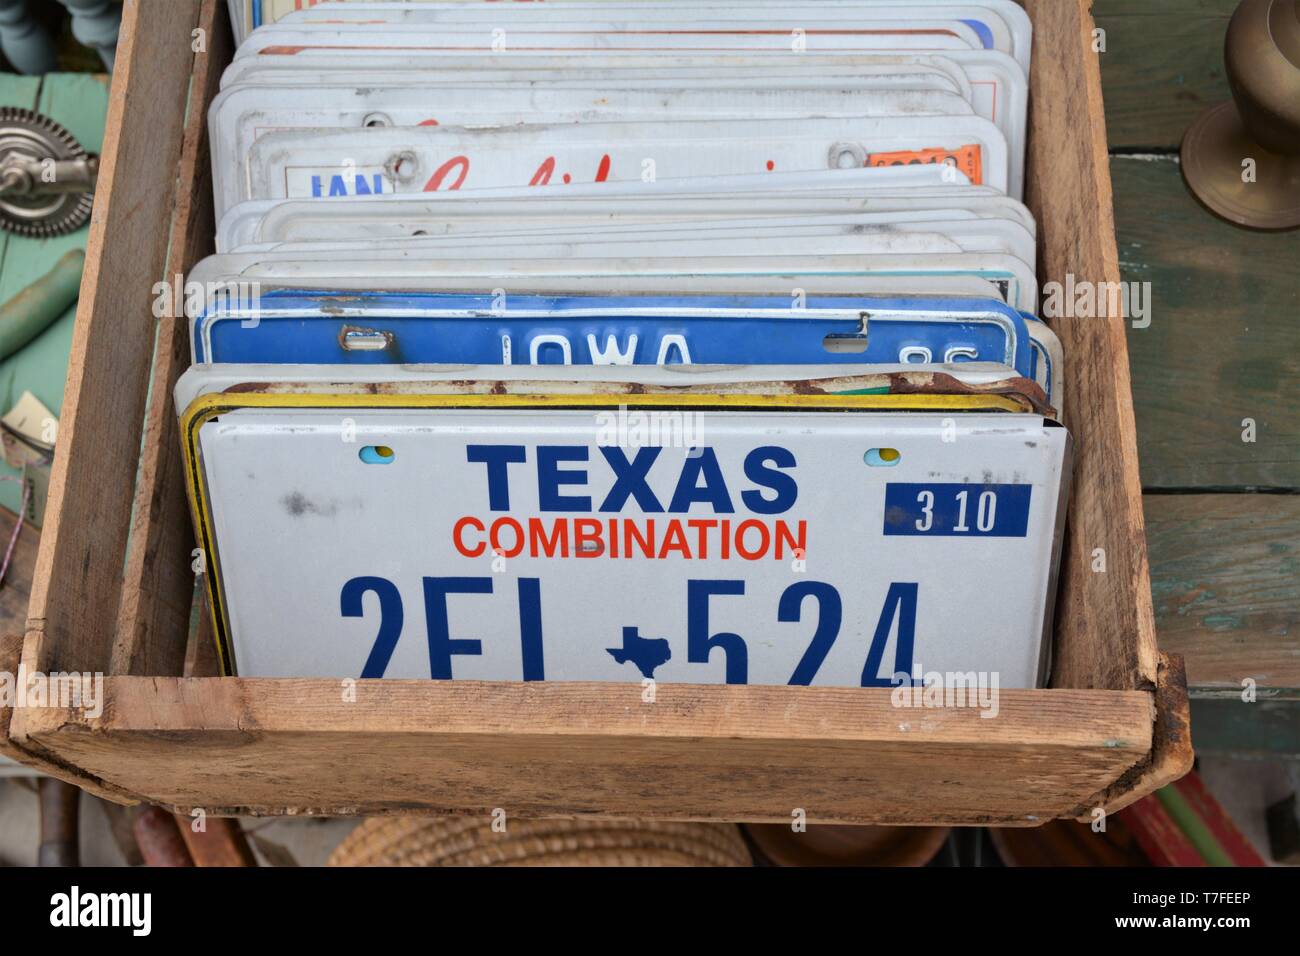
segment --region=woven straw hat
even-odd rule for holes
[[[494,832],[490,818],[436,818],[412,816],[389,816],[366,819],[335,849],[327,864],[331,866],[751,866],[750,854],[737,826],[730,824],[673,823],[630,820],[506,820],[506,832]]]

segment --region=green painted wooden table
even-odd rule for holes
[[[1222,63],[1223,36],[1236,0],[1096,0],[1094,14],[1107,42],[1101,59],[1121,268],[1125,281],[1151,283],[1151,325],[1128,331],[1157,624],[1161,648],[1184,655],[1193,702],[1193,742],[1200,752],[1300,754],[1300,232],[1265,234],[1236,229],[1205,212],[1183,187],[1177,153],[1183,130],[1204,107],[1230,98]],[[1247,418],[1254,422],[1254,442],[1243,441]]]

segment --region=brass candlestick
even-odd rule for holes
[[[1181,145],[1181,168],[1190,191],[1211,211],[1235,224],[1260,229],[1290,229],[1300,226],[1300,0],[1243,0],[1231,17],[1225,41],[1225,67],[1234,100],[1209,108],[1190,125]]]

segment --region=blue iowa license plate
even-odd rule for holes
[[[432,295],[346,295],[266,293],[255,302],[221,306],[193,319],[193,349],[195,362],[299,364],[756,364],[993,362],[1011,366],[1022,376],[1032,376],[1033,360],[1025,317],[997,300],[812,296],[793,309],[791,296],[572,296],[440,294]]]

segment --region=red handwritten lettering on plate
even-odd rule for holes
[[[554,156],[548,156],[539,166],[529,183],[530,186],[545,185],[549,183],[555,168],[556,161]]]
[[[423,191],[438,191],[444,180],[453,168],[460,167],[459,177],[448,187],[449,191],[459,189],[465,180],[470,164],[469,158],[463,155],[458,155],[447,161],[437,169],[426,183]]]
[[[553,156],[548,156],[539,166],[529,182],[529,186],[545,185],[549,184],[555,171],[557,159]],[[603,154],[599,162],[593,182],[604,182],[608,180],[611,168],[611,157],[607,154]],[[564,184],[572,183],[572,175],[566,172],[561,177]]]

